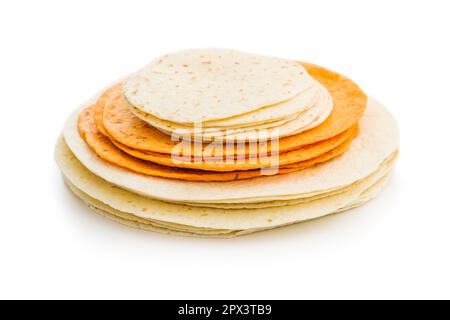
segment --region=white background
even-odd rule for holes
[[[236,298],[450,298],[450,238],[449,181],[450,92],[449,1],[231,1],[80,1],[19,1],[0,2],[0,88],[1,143],[0,298]],[[343,214],[275,231],[226,241],[178,238],[129,229],[95,215],[68,191],[53,160],[53,147],[65,119],[75,107],[112,81],[137,69],[153,58],[169,51],[192,47],[225,47],[313,62],[341,72],[356,80],[366,91],[388,105],[399,122],[402,135],[401,156],[393,179],[380,197],[362,208]]]

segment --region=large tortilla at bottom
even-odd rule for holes
[[[155,232],[163,234],[189,237],[216,238],[227,239],[263,231],[268,229],[228,230],[197,228],[187,226],[165,223],[149,219],[140,218],[130,214],[119,211],[91,197],[76,187],[68,181],[65,182],[74,194],[84,201],[89,207],[102,216],[110,219],[121,224],[141,230]],[[373,185],[364,191],[356,201],[346,207],[341,209],[333,214],[344,212],[362,205],[374,198],[380,193],[390,177],[390,172]]]
[[[336,195],[295,205],[279,207],[252,209],[239,209],[231,210],[196,207],[171,203],[150,199],[119,188],[98,177],[84,167],[61,140],[57,146],[56,159],[66,179],[86,194],[119,211],[131,214],[141,218],[155,220],[167,223],[200,228],[228,230],[247,230],[272,228],[324,216],[335,212],[352,205],[357,201],[362,193],[391,171],[394,162],[395,156],[383,162],[380,167],[369,176],[359,181],[347,191]]]

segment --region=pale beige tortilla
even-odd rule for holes
[[[286,121],[282,120],[256,125],[252,127],[228,128],[219,128],[215,129],[209,128],[176,125],[156,118],[132,107],[131,110],[135,115],[152,126],[160,130],[169,136],[173,135],[182,136],[186,138],[202,141],[224,141],[253,142],[261,139],[261,133],[268,137],[275,136],[279,139],[301,133],[312,128],[321,124],[331,113],[333,109],[333,102],[331,96],[327,95],[319,98],[318,102],[309,109],[298,114],[290,120]]]
[[[93,198],[117,210],[142,218],[201,228],[243,230],[251,229],[272,228],[315,218],[333,213],[357,202],[361,194],[387,174],[392,169],[393,161],[385,161],[370,175],[362,179],[348,190],[342,193],[328,197],[299,204],[287,206],[256,209],[241,209],[231,210],[194,207],[155,200],[132,193],[119,188],[96,176],[82,165],[61,139],[56,150],[56,159],[66,179],[76,187]]]
[[[221,120],[202,122],[202,129],[204,133],[213,133],[219,131],[229,129],[237,133],[239,129],[248,128],[252,128],[256,129],[261,128],[274,127],[278,124],[282,124],[297,118],[301,114],[305,114],[312,108],[317,106],[319,99],[323,100],[330,95],[323,86],[314,79],[314,85],[306,91],[287,101],[271,106],[266,107],[238,116]],[[178,130],[182,130],[191,131],[193,128],[192,124],[180,124],[161,119],[141,111],[137,108],[130,105],[134,110],[142,119],[155,126],[169,131]]]
[[[127,78],[124,82],[124,94],[129,102],[143,112],[164,120],[179,123],[195,123],[229,118],[289,100],[310,88],[313,81],[304,68],[295,61],[246,53],[232,50],[220,49],[194,49],[175,52],[156,59],[141,70]]]
[[[220,230],[201,228],[194,228],[189,226],[185,226],[159,222],[152,220],[140,218],[114,209],[91,197],[77,188],[69,182],[67,182],[70,189],[79,197],[84,201],[95,211],[102,216],[127,226],[147,231],[157,232],[164,234],[189,237],[216,238],[227,239],[271,229],[225,230]],[[377,196],[381,191],[389,179],[390,174],[386,174],[382,179],[366,190],[361,194],[357,201],[342,209],[335,213],[343,212],[360,206]]]
[[[69,147],[82,164],[98,176],[120,187],[151,198],[169,201],[201,203],[250,203],[302,198],[341,188],[349,185],[368,176],[378,168],[380,164],[397,150],[399,137],[397,125],[390,113],[379,103],[372,99],[368,103],[367,109],[360,122],[360,132],[347,152],[334,160],[317,167],[281,176],[259,178],[245,181],[221,182],[188,182],[138,175],[109,164],[99,158],[90,149],[79,135],[77,129],[77,120],[78,110],[70,117],[64,129],[64,137]]]
[[[91,197],[76,187],[67,180],[66,183],[72,192],[86,203],[90,208],[103,217],[108,218],[114,221],[127,226],[147,231],[155,232],[163,234],[180,236],[191,237],[233,238],[234,231],[226,231],[222,233],[220,231],[215,234],[212,230],[208,233],[195,230],[192,232],[180,230],[161,225],[153,220],[148,220],[131,215],[114,209]],[[212,229],[203,229],[207,231]]]
[[[205,128],[228,128],[253,126],[266,123],[285,119],[305,112],[313,107],[322,96],[329,96],[329,94],[323,86],[313,79],[313,86],[309,89],[293,98],[282,103],[266,107],[238,116],[221,120],[204,122],[202,123]]]
[[[135,107],[129,106],[134,114],[151,125],[169,134],[174,133],[185,136],[207,139],[229,136],[238,140],[242,136],[249,136],[250,141],[254,140],[253,136],[256,130],[267,129],[279,129],[281,137],[293,132],[301,132],[317,118],[326,118],[331,112],[333,108],[333,103],[332,98],[326,88],[321,85],[317,80],[313,79],[314,85],[311,90],[290,100],[274,106],[263,108],[241,116],[214,122],[202,122],[200,128],[198,123],[194,124],[186,125],[175,123],[160,119],[150,114],[145,113]],[[309,91],[318,92],[312,95]]]
[[[357,186],[357,185],[362,182],[358,181],[351,185],[347,186],[337,189],[328,191],[324,191],[324,193],[311,195],[312,196],[296,199],[291,199],[272,201],[265,202],[245,203],[200,203],[178,202],[174,202],[180,204],[185,204],[190,206],[212,208],[226,209],[230,210],[237,209],[255,209],[262,208],[279,207],[289,205],[294,205],[299,204],[306,203],[313,200],[318,200],[329,197],[337,195],[348,191]],[[390,158],[386,159],[385,163],[395,163],[398,153],[394,153]],[[373,175],[379,175],[378,171]]]

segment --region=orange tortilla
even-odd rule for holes
[[[333,110],[327,120],[317,127],[302,133],[280,139],[278,151],[282,153],[294,150],[332,138],[354,127],[363,114],[367,103],[367,97],[357,84],[344,76],[321,67],[306,63],[302,63],[311,76],[325,86],[332,96],[334,104]],[[122,85],[118,84],[106,90],[97,103],[96,114],[97,125],[102,118],[104,132],[115,141],[128,148],[137,150],[170,155],[175,147],[179,142],[171,141],[171,137],[159,131],[134,115],[130,110],[130,106],[122,94]],[[250,149],[248,145],[241,148],[229,147],[224,147],[223,154],[227,156],[252,155],[259,149]],[[191,148],[191,154],[202,157],[202,152],[208,144],[198,149]],[[266,147],[270,150],[270,144]]]
[[[113,144],[109,138],[100,132],[95,123],[95,114],[94,110],[97,106],[91,106],[81,112],[78,121],[78,130],[80,135],[89,146],[99,157],[108,162],[118,166],[140,174],[175,179],[195,181],[228,181],[252,178],[267,175],[271,172],[259,170],[255,170],[224,172],[219,172],[169,167],[135,158],[120,150]],[[278,171],[271,174],[283,174],[304,169],[329,160],[340,155],[347,150],[351,143],[353,137],[345,141],[334,149],[327,152],[315,158],[281,167]]]
[[[222,172],[242,170],[249,170],[265,168],[270,168],[273,164],[273,160],[270,156],[260,157],[244,157],[227,162],[225,158],[216,159],[208,158],[205,159],[189,157],[188,161],[174,161],[170,155],[165,154],[145,152],[130,148],[113,140],[111,140],[115,146],[133,157],[171,167],[184,168],[209,171],[218,171]],[[357,130],[357,125],[333,138],[310,145],[302,147],[298,149],[279,154],[277,161],[279,166],[288,165],[315,158],[334,149],[346,141],[353,138],[356,134]]]

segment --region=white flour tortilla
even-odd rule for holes
[[[116,210],[142,218],[201,228],[241,230],[268,228],[272,228],[324,216],[341,210],[358,202],[361,195],[368,189],[390,172],[394,161],[388,161],[382,164],[375,172],[361,180],[346,191],[336,195],[295,205],[271,208],[249,209],[240,209],[232,210],[194,207],[155,200],[124,190],[98,177],[84,167],[76,158],[61,139],[56,149],[56,159],[66,179],[77,188],[91,197]]]
[[[232,140],[237,141],[259,141],[261,134],[261,129],[269,138],[275,134],[280,138],[300,133],[320,124],[331,114],[333,107],[333,102],[331,97],[325,89],[324,93],[319,96],[315,104],[306,110],[294,115],[292,119],[274,121],[247,127],[240,127],[236,129],[223,127],[219,128],[211,128],[197,127],[177,125],[157,118],[132,107],[131,110],[136,116],[165,133],[169,135],[175,133],[179,136],[183,136],[190,139],[209,141],[213,139],[216,141]]]
[[[114,209],[91,197],[75,187],[75,186],[68,181],[68,185],[73,192],[83,200],[94,210],[101,215],[122,224],[139,229],[149,231],[173,235],[191,237],[218,238],[232,238],[238,236],[249,234],[269,229],[226,230],[201,228],[167,223],[148,219],[143,219]],[[387,174],[386,176],[362,193],[358,199],[350,205],[340,210],[336,213],[348,210],[362,205],[379,194],[391,175]]]
[[[309,196],[305,195],[301,198],[287,198],[283,200],[260,202],[255,202],[249,203],[245,202],[241,203],[234,202],[234,203],[199,203],[179,202],[175,202],[179,204],[184,204],[197,207],[219,208],[222,209],[255,209],[262,208],[277,207],[289,205],[293,205],[305,203],[314,200],[318,200],[329,197],[337,195],[348,191],[357,186],[362,181],[358,181],[353,184],[336,189],[317,194],[313,194]],[[374,173],[371,175],[378,175],[380,171],[391,170],[391,164],[395,163],[395,162],[399,153],[395,152],[392,156],[385,160],[382,166]],[[386,166],[389,169],[385,169]]]
[[[377,170],[383,161],[393,154],[398,149],[399,137],[397,125],[390,113],[380,103],[370,98],[366,111],[360,122],[360,132],[347,152],[334,160],[318,166],[289,174],[240,181],[222,182],[194,182],[174,180],[140,175],[110,164],[101,159],[90,149],[79,135],[77,129],[77,120],[80,110],[75,111],[66,123],[64,130],[64,136],[66,143],[81,163],[96,175],[115,185],[150,198],[169,201],[200,203],[249,203],[302,198],[338,189],[352,184],[368,176]]]
[[[329,95],[328,91],[317,81],[313,79],[314,83],[318,83],[309,89],[293,98],[285,102],[270,106],[265,107],[242,115],[221,120],[211,121],[202,123],[204,127],[223,128],[248,126],[251,125],[251,126],[284,119],[303,112],[309,109],[317,102],[321,95],[327,94]]]
[[[258,127],[264,124],[285,120],[289,118],[294,118],[315,106],[319,103],[326,103],[332,99],[326,88],[313,78],[313,86],[304,92],[289,100],[275,105],[266,107],[238,116],[221,120],[201,122],[204,132],[211,132],[228,129],[235,129],[251,127]],[[143,112],[136,107],[132,107],[135,113],[140,116],[143,120],[148,122],[153,126],[167,130],[176,130],[183,129],[188,130],[193,128],[193,124],[185,125],[164,120]]]
[[[182,123],[193,123],[230,118],[291,99],[312,86],[312,79],[303,67],[295,61],[246,53],[233,50],[221,49],[195,49],[174,52],[156,59],[141,70],[127,78],[124,82],[124,94],[128,101],[143,112],[167,121]]]

